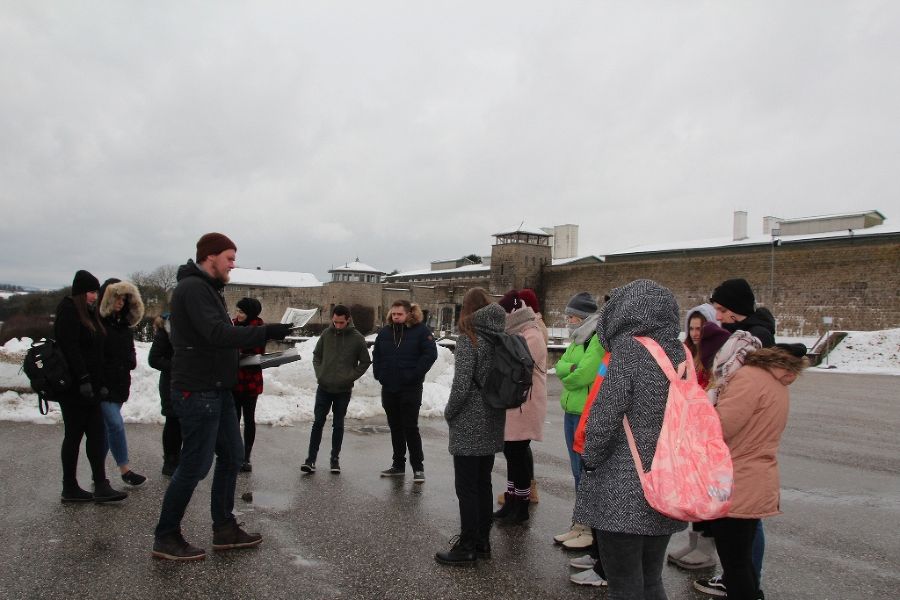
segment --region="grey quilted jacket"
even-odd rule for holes
[[[499,333],[504,331],[506,312],[495,302],[480,309],[473,314],[473,324],[476,331],[477,346],[464,334],[458,339],[455,354],[455,372],[448,402],[444,414],[449,426],[449,453],[455,456],[487,456],[503,451],[506,411],[491,408],[486,405],[478,388],[472,380],[485,381],[493,356],[493,346],[480,334],[485,331]]]
[[[661,428],[670,383],[646,349],[634,340],[633,336],[647,336],[658,342],[675,366],[686,359],[684,348],[679,339],[679,308],[671,291],[650,280],[637,280],[614,290],[602,310],[598,326],[599,341],[611,354],[609,368],[598,397],[592,407],[586,424],[584,452],[582,458],[586,471],[581,477],[575,505],[575,521],[603,531],[643,535],[666,535],[685,529],[686,523],[665,517],[646,502],[624,431],[623,414],[628,416],[641,460],[646,471],[650,468]]]

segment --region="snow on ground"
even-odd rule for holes
[[[312,421],[316,385],[311,356],[318,338],[312,338],[296,344],[302,360],[264,371],[264,393],[259,399],[255,416],[258,423],[286,426]],[[830,369],[814,368],[816,372],[865,373],[900,375],[900,328],[873,332],[849,332],[847,337],[828,357]],[[45,423],[61,422],[58,404],[50,403],[51,411],[46,417],[38,414],[36,394],[25,392],[30,386],[21,368],[22,359],[32,340],[24,338],[11,340],[0,349],[0,389],[11,390],[0,393],[0,420]],[[158,372],[147,365],[147,357],[150,344],[137,342],[138,367],[132,374],[131,397],[122,408],[125,422],[162,423],[158,390]],[[446,404],[454,373],[452,352],[439,344],[437,361],[426,377],[421,414],[426,417],[441,417]],[[360,419],[384,414],[380,402],[380,387],[369,370],[355,385],[347,417]],[[778,341],[793,342],[799,341],[811,346],[815,340],[808,338],[779,338]]]
[[[318,338],[312,338],[296,345],[303,359],[279,367],[264,369],[264,392],[259,398],[256,411],[256,423],[286,426],[312,421],[316,386],[311,356]],[[158,385],[159,372],[149,367],[147,359],[150,344],[138,342],[136,346],[138,366],[133,372],[130,398],[123,406],[122,414],[126,422],[162,423]],[[421,415],[427,417],[439,417],[443,415],[453,377],[453,353],[446,348],[439,346],[437,360],[425,379]],[[7,391],[0,395],[0,420],[54,423],[62,421],[58,405],[50,402],[51,412],[46,416],[39,415],[36,394]],[[28,379],[20,369],[22,360],[32,340],[25,338],[10,340],[0,351],[0,389],[29,389]],[[356,382],[347,414],[348,418],[365,418],[383,414],[380,398],[380,386],[369,369],[363,377]]]

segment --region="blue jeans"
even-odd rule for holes
[[[575,480],[575,487],[577,491],[582,469],[581,462],[581,455],[573,451],[574,437],[581,415],[572,414],[568,413],[564,413],[564,432],[566,444],[568,451],[570,460],[570,464],[573,476]]]
[[[752,559],[754,569],[758,582],[762,582],[762,565],[764,556],[765,544],[765,538],[762,519],[759,519],[758,523],[753,541],[752,550]]]
[[[339,459],[344,431],[344,420],[351,397],[351,392],[331,393],[324,390],[319,386],[316,392],[314,411],[314,422],[311,429],[308,453],[308,460],[312,462],[316,460],[327,415],[331,410],[333,423],[331,460]]]
[[[234,520],[233,509],[237,476],[244,457],[244,450],[231,391],[190,392],[185,398],[180,390],[172,389],[172,405],[181,425],[183,442],[180,460],[164,496],[160,517],[154,533],[157,538],[180,529],[181,522],[196,486],[209,473],[215,455],[216,461],[211,491],[210,506],[214,529]]]
[[[608,582],[608,600],[663,600],[667,598],[662,579],[662,572],[665,559],[666,549],[670,539],[670,535],[655,536],[608,532],[596,530],[600,560]]]
[[[100,401],[100,407],[106,431],[105,442],[103,456],[105,457],[110,450],[117,465],[121,467],[129,464],[129,460],[127,443],[124,422],[121,415],[122,404],[114,402]]]

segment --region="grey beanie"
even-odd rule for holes
[[[580,292],[570,299],[565,309],[565,314],[585,318],[597,312],[598,306],[593,296],[587,292]]]

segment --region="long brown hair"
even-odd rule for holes
[[[97,315],[97,311],[89,308],[86,299],[86,294],[79,294],[71,296],[73,301],[81,324],[93,332],[99,332],[105,336],[105,330]]]
[[[699,373],[703,368],[701,360],[700,347],[700,343],[694,343],[690,335],[690,323],[695,318],[700,318],[701,322],[701,329],[708,321],[706,317],[700,311],[695,311],[690,314],[687,320],[687,330],[684,344],[692,356],[696,371]]]
[[[458,328],[459,332],[469,337],[473,345],[477,346],[477,339],[472,319],[474,312],[492,303],[491,299],[483,288],[476,287],[469,290],[464,296],[458,324]]]

